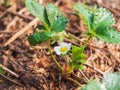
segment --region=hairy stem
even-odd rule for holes
[[[85,49],[89,41],[92,37],[93,36],[89,36],[85,42],[83,46]]]
[[[50,53],[50,55],[51,55],[54,62],[61,71],[62,73],[62,68],[59,63],[58,63],[56,59],[53,55],[52,50],[51,52],[50,40],[48,40],[48,49]]]
[[[63,56],[65,57],[65,60],[68,65],[69,63],[68,56],[67,55]]]
[[[75,67],[71,65],[70,64],[66,74],[71,74],[73,72],[74,68]]]

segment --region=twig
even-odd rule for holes
[[[0,34],[12,34],[17,32],[15,31],[11,31],[13,32],[8,31],[4,30],[6,31],[0,31]]]
[[[7,14],[7,11],[3,12],[0,16],[0,19],[5,15]]]
[[[15,16],[13,20],[7,25],[6,31],[10,31],[10,28],[14,26],[17,22],[19,18],[18,16]],[[27,10],[28,9],[24,8],[22,9],[17,13],[20,14],[21,14]],[[11,12],[11,11],[10,10],[10,12]]]
[[[69,42],[73,44],[73,45],[80,46],[79,44],[69,39],[65,38],[63,39],[67,42]]]
[[[108,52],[111,56],[119,62],[120,62],[120,59],[114,56],[109,50],[105,48],[101,48],[91,45],[90,44],[91,47],[103,50],[103,49]]]
[[[113,67],[111,67],[106,71],[104,72],[106,73],[110,72],[111,69],[112,71]]]
[[[104,50],[108,52],[111,56],[119,62],[120,62],[120,59],[114,56],[108,49],[104,48]],[[103,54],[104,53],[98,52],[99,53],[107,59],[109,58]],[[94,47],[90,47],[94,50],[97,48]],[[98,48],[101,49],[103,48]]]
[[[4,75],[0,73],[1,76],[14,83],[20,86],[24,86],[22,84],[17,82],[18,81],[13,80],[8,77],[7,77]]]
[[[85,64],[90,67],[91,68],[92,68],[98,72],[103,75],[105,73],[101,71],[95,67],[94,67],[91,65],[87,63]]]
[[[70,33],[69,34],[70,36],[75,39],[79,41],[79,42],[83,42],[83,41],[74,35]]]
[[[120,64],[120,59],[116,57],[108,50],[107,50],[111,55],[114,59],[116,59]]]
[[[77,76],[75,73],[71,73],[71,76],[76,79],[76,80],[81,81],[82,78]],[[85,79],[83,78],[86,83],[87,83]],[[79,71],[79,70],[78,69],[78,71]]]
[[[6,46],[12,42],[17,38],[28,30],[30,29],[28,28],[31,28],[34,24],[35,26],[35,22],[36,24],[39,20],[40,19],[36,18],[32,21],[18,32],[9,39],[8,40],[4,45],[5,46]]]
[[[7,68],[1,64],[0,63],[0,67],[4,70],[10,73],[14,76],[18,78],[19,76],[19,75]]]
[[[70,81],[71,81],[76,84],[80,86],[82,86],[79,82],[71,78],[65,78]]]
[[[5,15],[7,14],[7,10],[11,11],[10,10],[16,7],[15,5],[9,8],[0,15],[0,19]]]
[[[7,10],[8,13],[18,16],[24,19],[33,20],[33,18],[28,16],[22,15],[16,12],[13,12],[9,10]],[[28,9],[24,8],[22,9],[26,9],[26,10]]]
[[[47,49],[49,48],[45,45],[40,45],[42,46],[34,46],[35,49],[41,49],[39,50],[43,49]]]
[[[79,70],[80,72],[84,77],[88,82],[89,80],[86,75],[81,71],[83,70]]]
[[[83,43],[86,42],[82,40],[76,36],[70,33],[69,34],[69,35],[78,41]],[[102,49],[104,48],[100,48],[95,46],[88,43],[88,46],[94,47],[95,48]],[[71,41],[71,43],[72,43],[72,42]],[[74,43],[73,42],[73,44],[74,44]],[[78,46],[78,45],[77,44],[77,46]]]
[[[47,82],[45,77],[43,77],[43,79],[47,87],[49,87],[48,83]]]

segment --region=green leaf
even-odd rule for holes
[[[120,32],[117,32],[115,29],[111,28],[108,28],[104,29],[95,30],[97,31],[95,32],[97,37],[102,40],[109,43],[113,43],[120,44]]]
[[[37,29],[42,30],[46,30],[46,28],[42,25],[38,25],[34,28]]]
[[[115,21],[112,14],[109,10],[107,10],[104,8],[98,8],[94,14],[93,25],[93,29],[96,30],[103,30],[107,28],[108,27],[112,27],[115,23]]]
[[[29,36],[28,39],[29,43],[34,46],[37,44],[39,44],[46,41],[50,38],[54,36],[55,36],[55,32],[44,31],[40,33],[39,32],[35,32],[34,34]]]
[[[98,80],[94,80],[92,81],[91,81],[86,85],[84,87],[83,86],[81,90],[107,90],[101,87],[102,85]]]
[[[51,31],[60,32],[64,30],[66,26],[67,22],[67,18],[64,16],[62,14],[58,8],[54,5],[50,3],[48,5],[47,3],[46,10],[47,14],[50,24]]]
[[[46,28],[47,30],[49,27],[49,23],[45,9],[40,3],[36,2],[36,0],[25,0],[25,4],[29,11],[36,17],[40,19],[43,23],[43,24]]]
[[[81,65],[76,64],[75,66],[74,64],[75,68],[76,68],[81,70],[85,68]]]
[[[5,71],[1,68],[0,67],[0,72],[1,74],[5,74]]]
[[[50,38],[54,36],[55,36],[56,32],[60,32],[64,30],[66,26],[67,22],[67,21],[66,17],[64,17],[57,7],[55,5],[51,4],[47,4],[47,6],[45,8],[39,3],[34,0],[26,0],[25,2],[26,6],[31,13],[35,16],[37,17],[42,21],[43,25],[40,25],[36,27],[37,30],[37,28],[43,31],[41,33],[37,32],[35,32],[32,36],[31,34],[28,38],[30,44],[34,46],[35,45],[46,41]]]
[[[117,73],[108,73],[104,74],[104,77],[103,84],[104,82],[107,89],[108,90],[120,90],[120,72],[115,72]]]
[[[83,19],[84,23],[88,26],[89,30],[92,29],[93,19],[93,13],[88,7],[83,4],[79,3],[76,3],[73,8],[75,9],[73,10],[75,10],[77,15],[78,15]]]
[[[103,8],[99,8],[99,10],[98,8],[94,14],[93,27],[94,27],[93,31],[99,39],[100,39],[106,42],[111,43],[120,44],[120,32],[118,32],[114,29],[112,27],[115,23],[113,16],[110,11]]]
[[[75,63],[76,62],[84,58],[85,56],[85,54],[83,52],[84,48],[82,47],[72,46],[72,59]]]
[[[80,67],[82,66],[80,65],[85,63],[84,57],[85,59],[84,48],[81,46],[82,47],[72,46],[72,60],[71,64],[73,65],[78,69],[82,68]]]

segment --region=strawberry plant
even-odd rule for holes
[[[62,16],[62,14],[56,6],[50,3],[45,6],[47,7],[44,7],[39,3],[34,0],[26,0],[25,3],[28,9],[35,17],[39,18],[42,23],[42,25],[39,25],[35,28],[37,28],[41,31],[37,31],[37,29],[33,34],[28,37],[28,40],[31,45],[35,46],[37,44],[41,44],[39,43],[46,42],[47,40],[48,44],[48,48],[50,52],[51,56],[52,56],[54,61],[61,71],[63,71],[62,68],[53,55],[51,51],[51,47],[50,44],[51,44],[50,40],[54,40],[53,36],[54,37],[56,38],[56,37],[59,33],[64,31],[68,20],[67,19],[63,14]],[[68,67],[66,72],[70,72],[69,73],[73,72],[74,68],[82,68],[82,66],[77,63],[80,63],[85,62],[83,58],[84,58],[84,56],[86,55],[82,54],[84,50],[83,49],[82,47],[78,48],[80,47],[73,46],[72,49],[72,54],[73,54],[72,58],[73,60],[71,61],[67,59],[67,60],[65,59],[67,63],[67,65]],[[66,56],[68,51],[70,51],[71,47],[71,44],[64,43],[59,46],[54,48],[56,52],[57,55],[66,55],[64,56],[68,57]],[[76,57],[75,53],[80,53],[78,54],[77,54],[77,58],[74,57]]]
[[[51,40],[53,36],[54,38],[58,32],[62,32],[65,28],[67,23],[67,18],[63,15],[62,14],[56,6],[50,3],[45,6],[47,7],[44,7],[39,3],[34,0],[26,0],[25,3],[28,9],[35,17],[39,18],[42,23],[43,24],[38,26],[41,31],[39,32],[37,31],[28,37],[28,40],[31,45],[36,46],[34,45],[39,44],[43,42],[48,41],[48,48],[50,52],[51,56],[52,56],[54,61],[59,68],[61,70],[62,70],[60,65],[56,60],[53,55],[51,51],[51,49],[50,44],[51,46],[50,38]]]
[[[74,5],[74,9],[76,13],[76,14],[82,18],[85,24],[88,28],[88,35],[91,37],[95,37],[99,38],[99,39],[104,41],[110,43],[120,44],[120,32],[116,31],[114,27],[113,29],[112,27],[115,23],[115,21],[112,14],[109,10],[107,10],[104,8],[94,8],[92,9],[83,4],[77,3]]]
[[[45,6],[47,7],[44,7],[39,3],[34,0],[26,0],[25,3],[28,8],[29,11],[36,17],[40,19],[40,21],[44,24],[40,25],[39,26],[40,31],[41,29],[41,33],[40,33],[36,31],[33,35],[29,36],[28,41],[29,39],[30,44],[33,45],[39,44],[46,41],[54,36],[55,36],[56,33],[61,32],[65,29],[67,22],[67,18],[64,16],[62,14],[55,5],[54,5],[50,3]]]
[[[51,3],[48,3],[45,7],[43,6],[39,3],[34,0],[25,0],[25,4],[28,9],[35,17],[39,18],[42,23],[42,25],[38,25],[35,29],[35,32],[31,35],[28,38],[29,43],[33,46],[40,44],[43,42],[47,42],[48,48],[49,51],[52,58],[52,59],[59,69],[63,75],[68,75],[74,72],[74,69],[83,69],[83,64],[85,64],[85,58],[84,49],[85,49],[87,45],[89,40],[93,37],[96,37],[106,42],[111,43],[120,44],[120,32],[118,32],[112,27],[115,23],[113,16],[110,11],[107,10],[103,8],[90,8],[83,4],[77,3],[74,6],[75,13],[82,18],[85,24],[88,28],[88,33],[87,31],[88,38],[84,44],[83,46],[78,47],[69,43],[63,42],[64,38],[65,35],[63,35],[66,25],[68,21],[67,19],[55,5]],[[51,42],[56,42],[57,40],[61,40],[62,43],[54,48],[54,50],[58,56],[64,57],[65,61],[65,64],[62,66],[60,65],[54,56],[52,52]],[[91,87],[95,88],[92,86],[94,84],[99,88],[100,83],[95,81],[90,83]],[[81,90],[89,90],[84,88]],[[76,83],[76,81],[72,80],[73,81]],[[91,90],[93,90],[92,88]],[[97,89],[93,89],[95,90]],[[110,90],[109,88],[108,90]]]

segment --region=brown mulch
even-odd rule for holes
[[[36,23],[35,23],[31,21],[35,20],[33,16],[28,12],[24,5],[23,0],[11,0],[10,5],[11,6],[6,6],[2,4],[0,6],[0,64],[1,64],[8,69],[12,71],[6,72],[4,76],[0,74],[0,90],[79,90],[79,87],[77,85],[70,81],[65,79],[62,79],[61,74],[56,67],[54,63],[51,59],[51,57],[47,49],[47,44],[43,43],[34,47],[29,45],[27,38],[33,31],[35,26],[40,23],[36,19]],[[75,70],[74,74],[70,76],[75,79],[81,83],[81,84],[85,84],[87,81],[87,79],[102,78],[102,74],[106,72],[113,72],[120,71],[120,45],[118,45],[108,44],[102,41],[92,39],[86,49],[85,52],[87,55],[86,59],[87,65],[85,65],[85,69],[81,71]],[[83,25],[83,23],[78,17],[73,14],[72,13],[72,5],[76,2],[83,2],[83,1],[88,5],[93,7],[95,4],[99,7],[104,7],[110,10],[113,14],[117,23],[113,26],[119,31],[120,31],[120,1],[118,0],[40,0],[38,1],[43,1],[42,4],[44,5],[49,2],[53,2],[54,4],[58,6],[63,13],[69,20],[66,30],[68,32],[72,34],[77,40],[76,42],[72,42],[72,40],[66,39],[64,40],[73,44],[82,45],[82,44],[86,39],[85,35],[82,34],[86,32],[87,28]],[[15,35],[18,32],[24,29],[27,25],[27,30],[14,40],[6,46],[4,46],[8,39]],[[62,58],[58,57],[60,63],[63,63],[64,61]],[[20,76],[18,77],[10,73],[11,72],[13,72]]]

